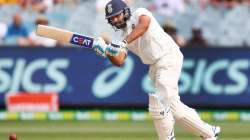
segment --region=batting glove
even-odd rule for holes
[[[107,48],[107,44],[105,42],[102,37],[99,37],[94,41],[93,48],[97,55],[99,55],[105,58],[106,57],[106,53],[105,52]]]
[[[118,54],[122,51],[127,51],[126,45],[127,47],[127,43],[124,39],[124,41],[120,41],[116,43],[112,43],[107,46],[106,50],[106,54],[110,55],[111,56],[115,56],[120,55]]]

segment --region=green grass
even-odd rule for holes
[[[18,140],[158,140],[154,131],[152,122],[148,121],[144,122],[140,122],[124,121],[125,122],[112,121],[108,122],[96,121],[39,121],[0,121],[0,140],[8,140],[8,134],[11,132],[15,132],[18,136]],[[250,122],[212,122],[222,127],[222,132],[219,140],[250,140]],[[176,129],[176,136],[177,140],[199,140],[200,138],[192,135],[183,129],[177,126]]]

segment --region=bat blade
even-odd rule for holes
[[[40,36],[56,40],[63,43],[68,43],[76,45],[83,47],[92,49],[94,40],[94,38],[87,36],[79,34],[66,30],[50,26],[42,25],[38,25],[36,29],[36,33],[39,37]]]

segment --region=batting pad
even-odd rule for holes
[[[179,99],[175,99],[177,100],[172,101],[171,106],[171,110],[174,115],[176,122],[181,125],[194,134],[198,136],[200,136],[204,138],[210,138],[214,136],[214,133],[211,128],[213,127],[203,121],[202,121],[198,114],[194,109],[190,108],[182,103]]]
[[[159,140],[175,140],[174,135],[174,128],[173,130],[174,124],[174,119],[171,112],[169,107],[167,108],[166,109],[158,99],[156,95],[149,95],[149,112],[153,120],[154,126],[156,130]]]

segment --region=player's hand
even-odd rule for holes
[[[96,54],[101,56],[105,58],[106,57],[106,53],[107,45],[103,39],[102,37],[99,37],[94,41],[93,48],[95,50]]]
[[[112,56],[118,56],[121,51],[126,51],[127,49],[126,50],[127,42],[125,41],[120,41],[116,43],[113,43],[113,42],[107,46],[106,50],[106,54]]]

